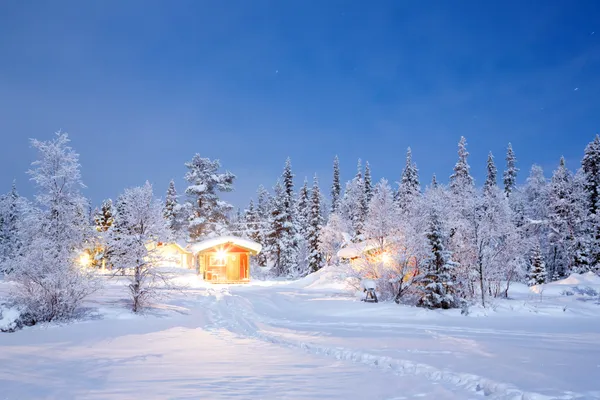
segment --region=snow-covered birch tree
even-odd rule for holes
[[[159,268],[162,261],[161,253],[157,244],[166,242],[172,237],[168,224],[163,215],[163,206],[160,201],[154,198],[153,191],[151,184],[147,182],[143,186],[126,189],[117,202],[121,205],[118,210],[113,227],[108,232],[108,244],[111,250],[111,261],[115,268],[124,271],[128,282],[127,286],[132,304],[132,312],[138,312],[159,294],[158,287],[168,286],[169,275]]]

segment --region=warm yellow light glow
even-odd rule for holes
[[[227,253],[224,249],[219,249],[216,253],[216,257],[218,260],[223,261],[226,259]]]
[[[90,266],[91,264],[91,258],[89,253],[85,252],[81,253],[81,254],[79,258],[79,262],[81,266],[86,267]]]
[[[389,253],[385,252],[381,254],[381,259],[384,264],[388,264],[391,263],[392,259],[392,258]]]

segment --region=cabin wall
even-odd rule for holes
[[[222,266],[216,264],[220,264],[216,258],[218,252],[214,251],[207,251],[199,254],[198,257],[199,266],[198,273],[202,275],[206,280],[214,282],[232,282],[245,281],[249,280],[249,265],[248,260],[249,256],[249,252],[227,252],[225,261]]]

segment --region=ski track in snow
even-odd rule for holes
[[[487,397],[495,399],[520,399],[525,400],[560,399],[575,399],[596,398],[591,396],[572,392],[557,397],[549,396],[538,393],[522,391],[512,385],[498,382],[473,374],[444,370],[425,364],[384,356],[379,356],[363,351],[339,347],[329,347],[303,341],[293,341],[259,329],[253,321],[268,324],[274,321],[259,316],[254,310],[252,303],[244,297],[230,293],[228,289],[224,289],[214,294],[213,301],[208,301],[206,305],[212,319],[212,325],[209,329],[216,330],[225,329],[240,336],[258,339],[276,345],[291,348],[300,349],[310,354],[330,357],[335,359],[357,363],[401,376],[417,376],[424,377],[433,382],[441,382],[448,383]],[[494,330],[480,329],[478,333],[520,336],[529,335],[524,332],[517,332],[509,331],[499,332]],[[436,335],[454,340],[463,340],[431,332]],[[467,331],[455,327],[454,332]],[[436,329],[431,326],[423,326],[424,329]],[[565,339],[574,339],[565,335]],[[388,324],[393,327],[399,324]],[[552,340],[552,335],[546,335]],[[284,324],[287,322],[277,321]],[[351,326],[356,324],[347,323]]]

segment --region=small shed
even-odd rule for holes
[[[202,241],[191,245],[190,249],[193,253],[196,260],[197,271],[207,281],[215,283],[247,283],[250,279],[250,256],[257,255],[263,247],[258,243],[250,240],[232,236],[223,236]]]

